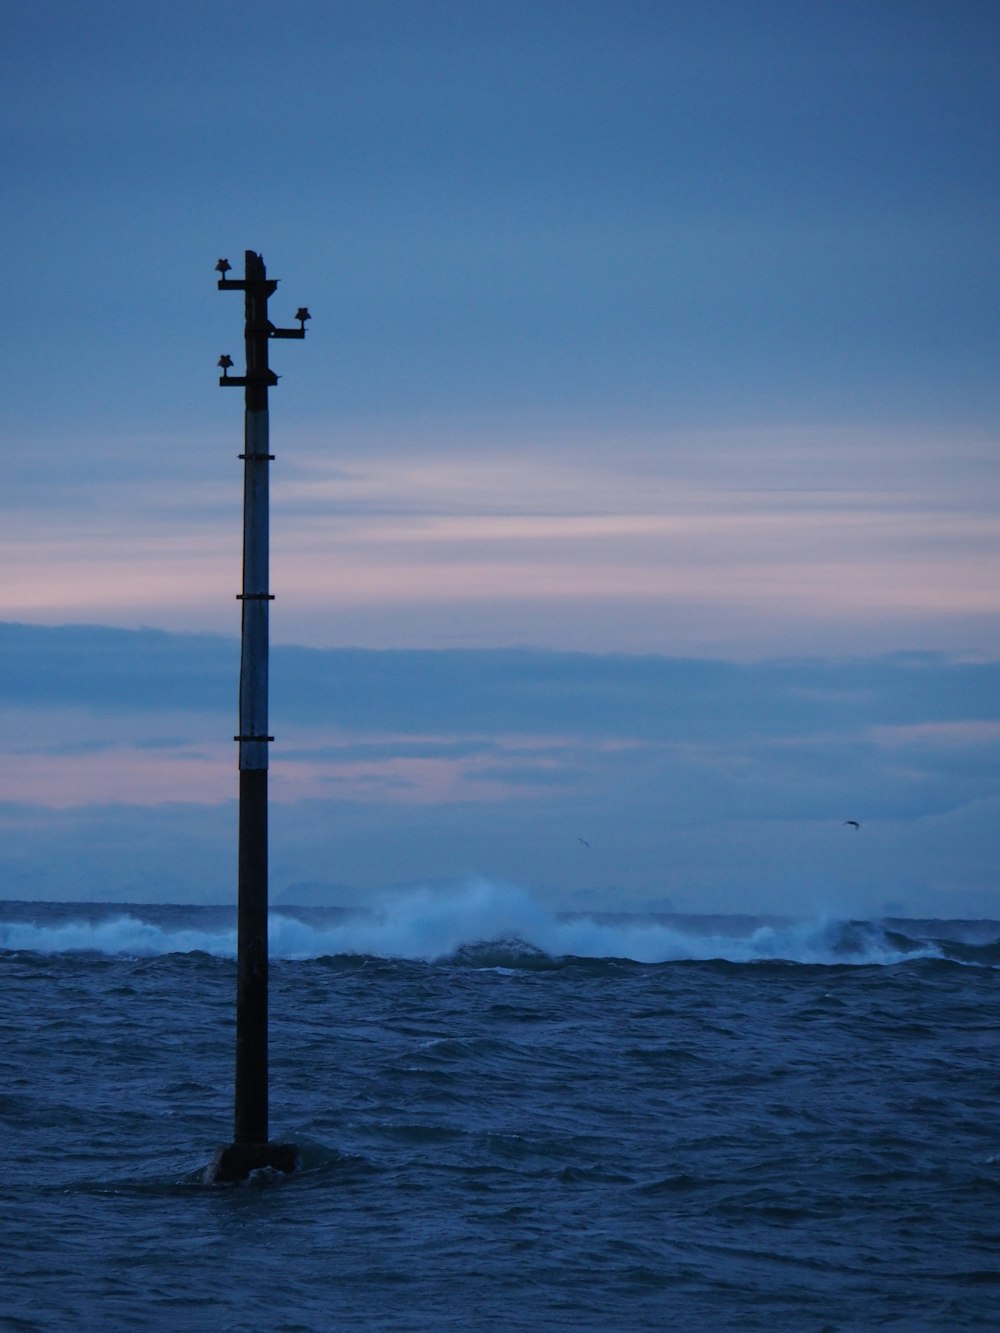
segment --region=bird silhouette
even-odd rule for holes
[[[844,825],[852,826],[855,830],[859,830],[860,826],[859,822],[855,820],[848,820],[844,821]]]

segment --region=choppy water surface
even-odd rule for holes
[[[0,904],[2,1180],[2,1327],[250,1329],[995,1329],[1000,1301],[1000,951],[995,923],[775,924],[723,921],[557,921],[518,896],[475,891],[449,904],[420,898],[374,922],[289,914],[272,925],[272,1130],[300,1144],[304,1168],[291,1179],[206,1187],[199,1171],[230,1134],[234,975],[229,911]]]

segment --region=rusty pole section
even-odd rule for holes
[[[254,1169],[269,1167],[290,1173],[298,1157],[295,1145],[269,1142],[268,1117],[268,745],[274,738],[268,734],[269,566],[269,438],[268,390],[278,379],[268,365],[268,345],[271,338],[304,338],[308,309],[297,310],[298,329],[278,329],[268,319],[267,302],[279,284],[268,278],[262,256],[247,250],[244,279],[228,279],[229,261],[218,261],[219,290],[245,292],[246,375],[230,377],[231,357],[220,357],[220,386],[245,388],[243,569],[241,655],[239,698],[239,826],[237,1004],[234,1142],[220,1149],[207,1173],[210,1180],[242,1180]]]

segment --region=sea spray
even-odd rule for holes
[[[201,952],[224,958],[236,957],[236,931],[205,931],[194,928],[172,929],[139,918],[130,913],[117,912],[106,919],[96,921],[74,920],[54,925],[17,921],[0,921],[0,949],[45,954],[89,952],[113,956],[154,957],[177,953]]]
[[[370,913],[343,915],[333,921],[304,919],[288,910],[271,915],[269,928],[271,957],[292,960],[351,955],[438,962],[453,958],[463,949],[499,941],[519,943],[552,958],[621,959],[644,964],[720,960],[737,964],[780,962],[819,965],[887,965],[917,958],[940,958],[941,948],[928,940],[888,934],[878,923],[851,923],[834,919],[749,925],[733,930],[723,917],[711,928],[703,918],[691,922],[632,917],[603,920],[592,916],[562,915],[546,909],[520,887],[477,880],[459,888],[420,887],[380,897]],[[147,957],[199,952],[227,959],[236,956],[236,929],[177,927],[143,919],[141,907],[127,910],[108,908],[106,917],[46,924],[35,921],[0,921],[0,949],[48,954],[90,952],[115,956]]]
[[[739,963],[782,961],[813,964],[891,964],[907,958],[941,956],[935,945],[893,946],[879,925],[828,920],[760,925],[748,934],[706,933],[646,918],[608,922],[586,916],[561,916],[542,907],[521,888],[477,880],[461,890],[419,889],[397,896],[372,918],[356,918],[321,928],[285,916],[271,918],[271,943],[274,956],[300,958],[353,953],[433,962],[451,958],[460,948],[498,941],[518,941],[553,958],[617,958],[645,964],[717,960]]]

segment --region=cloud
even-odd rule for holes
[[[9,705],[51,705],[64,710],[80,706],[101,714],[147,712],[164,718],[179,710],[195,711],[224,709],[231,702],[233,674],[238,670],[239,645],[236,639],[205,635],[173,635],[161,630],[124,631],[106,626],[72,624],[46,628],[9,622],[0,624],[0,653],[4,662],[0,678],[0,697]]]
[[[480,873],[537,888],[555,902],[596,902],[608,910],[662,897],[691,910],[818,910],[827,901],[861,911],[895,898],[923,911],[942,894],[954,913],[994,891],[996,860],[989,815],[1000,802],[1000,664],[921,654],[845,660],[785,660],[751,663],[513,650],[392,651],[326,650],[278,646],[272,661],[272,869],[275,892],[287,898],[294,884],[353,886],[353,892],[412,880],[453,880]],[[236,757],[231,741],[238,662],[234,640],[86,626],[0,626],[0,756],[6,851],[0,862],[7,894],[56,897],[60,868],[78,896],[125,897],[138,891],[221,901],[230,893]],[[190,815],[193,841],[182,856],[175,849]],[[848,840],[844,819],[862,821],[858,837]]]
[[[916,645],[992,651],[1000,622],[996,528],[989,498],[991,442],[972,433],[957,441],[929,433],[778,427],[721,431],[531,424],[501,427],[483,417],[438,425],[369,424],[350,442],[308,432],[274,466],[272,521],[273,637],[322,647],[351,642],[377,647],[538,643],[554,648],[664,652],[747,658],[783,651],[862,651]],[[217,439],[207,457],[183,445],[184,475],[169,482],[161,474],[168,441],[157,438],[134,445],[128,462],[110,445],[115,465],[50,490],[38,487],[34,462],[15,465],[0,550],[11,573],[5,592],[6,616],[51,624],[71,617],[132,627],[150,621],[175,629],[238,627],[241,480],[233,463],[226,482]]]

